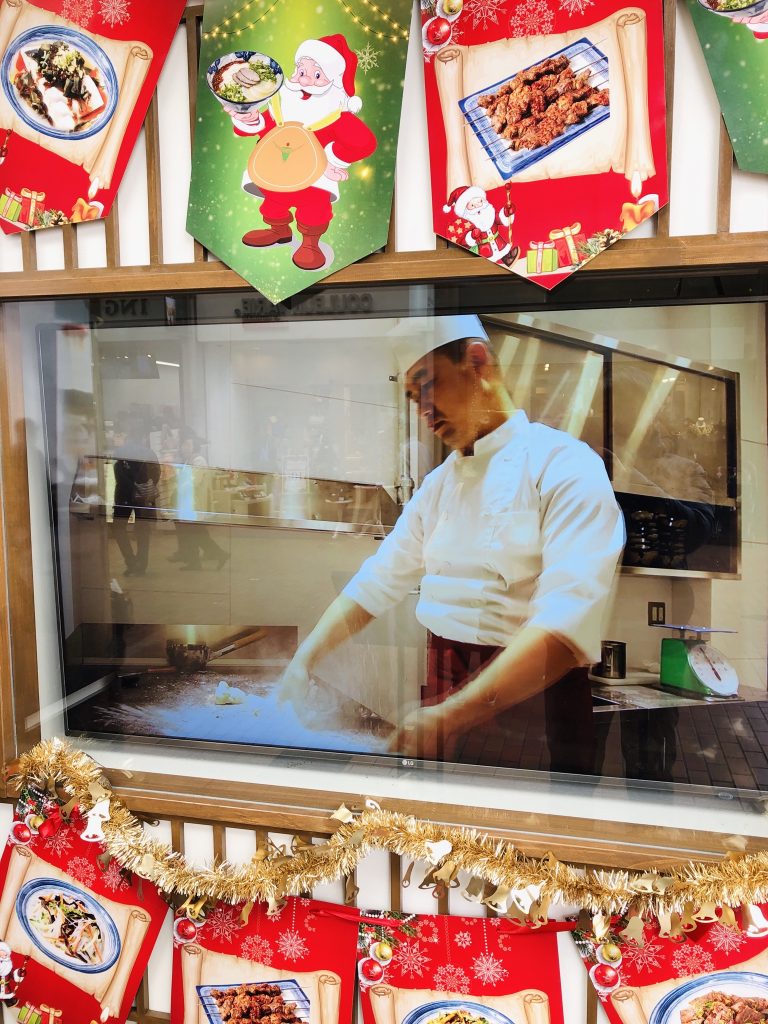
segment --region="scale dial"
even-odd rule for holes
[[[701,685],[716,695],[724,697],[736,695],[738,688],[739,682],[736,670],[727,660],[724,655],[709,644],[701,643],[691,647],[688,653],[688,663],[691,670]]]

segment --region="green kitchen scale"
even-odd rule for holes
[[[724,698],[736,696],[739,684],[737,672],[724,655],[709,644],[706,639],[710,633],[735,633],[735,630],[710,628],[687,625],[658,624],[657,628],[679,631],[679,636],[664,638],[661,643],[660,666],[660,682],[662,687],[673,689],[686,695],[702,698]]]

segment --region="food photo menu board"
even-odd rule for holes
[[[434,225],[437,234],[549,290],[662,208],[668,201],[662,24],[661,2],[650,0],[630,5],[610,0],[426,0],[422,4],[422,37],[425,61]]]
[[[109,213],[185,4],[185,0],[84,0],[0,0],[0,229],[10,233],[100,219]]]

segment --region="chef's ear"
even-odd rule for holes
[[[466,363],[480,372],[495,365],[495,360],[486,342],[480,339],[468,339],[465,355]]]

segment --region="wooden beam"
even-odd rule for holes
[[[670,188],[672,179],[672,157],[674,93],[675,55],[677,9],[677,0],[664,0],[664,14],[663,18],[666,120],[667,174]],[[671,207],[671,194],[670,203],[660,211],[657,217],[657,239],[669,238]]]
[[[730,231],[731,221],[731,202],[734,155],[732,145],[722,116],[720,122],[719,145],[718,180],[716,222],[718,235],[726,235]]]
[[[251,290],[251,286],[219,260],[194,263],[152,266],[150,274],[147,267],[91,268],[73,272],[61,270],[32,273],[0,273],[0,299],[165,292],[213,289],[238,291]],[[727,271],[768,265],[768,232],[746,232],[736,234],[634,239],[622,240],[585,266],[578,274],[644,271],[674,273],[695,270],[711,271],[719,274]],[[461,279],[503,278],[509,272],[454,246],[430,251],[392,254],[385,252],[375,254],[326,278],[324,285],[363,285],[408,283],[448,278]],[[519,284],[517,276],[508,279]]]
[[[157,92],[152,97],[144,124],[146,149],[149,245],[149,262],[152,267],[162,264],[163,246],[162,202],[160,154],[159,119]]]

